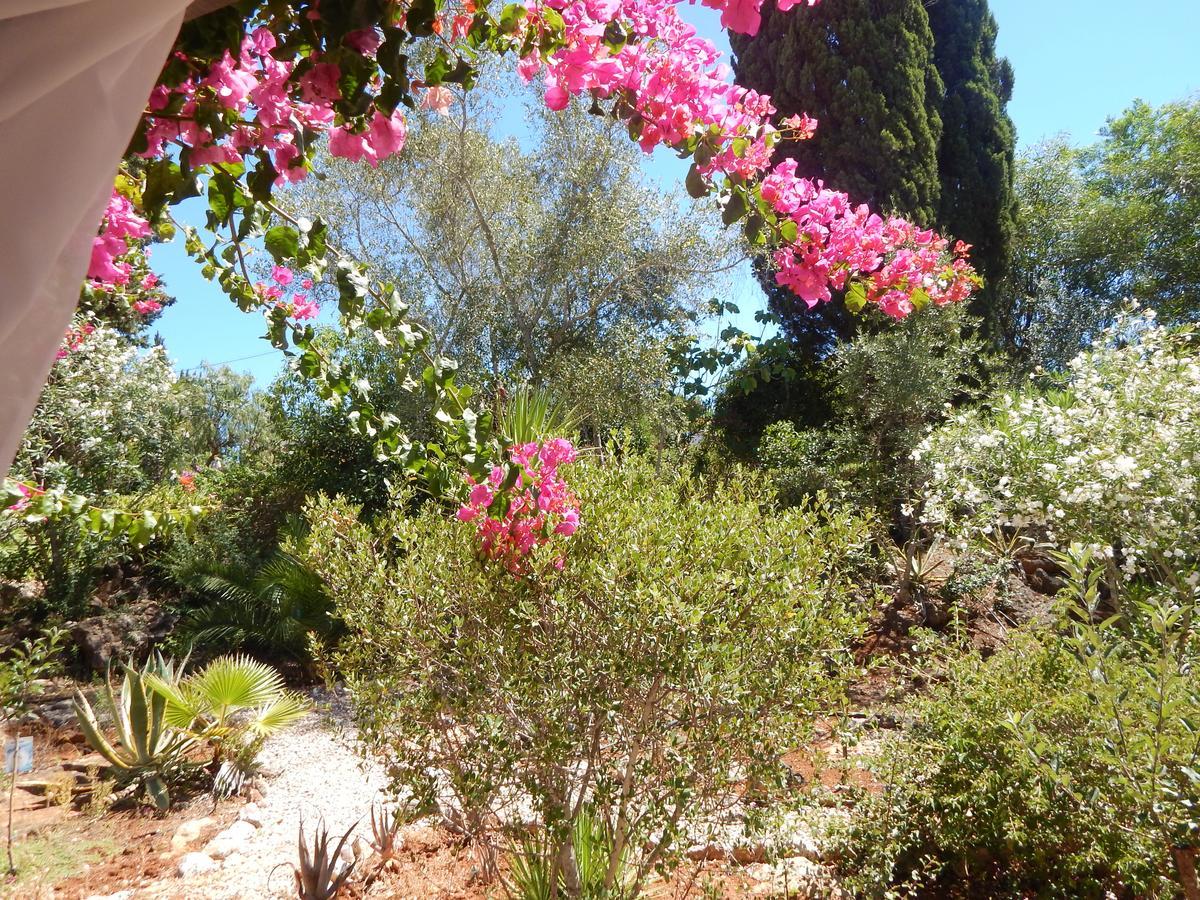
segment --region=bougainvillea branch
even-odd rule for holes
[[[271,339],[329,400],[343,402],[357,428],[376,439],[381,457],[397,459],[440,490],[455,491],[461,465],[477,481],[490,476],[492,462],[505,459],[488,414],[471,411],[469,389],[455,385],[453,362],[429,356],[431,342],[390,285],[373,283],[366,268],[331,246],[323,222],[285,214],[272,199],[277,188],[308,177],[322,138],[330,154],[375,165],[404,148],[407,108],[446,109],[452,84],[469,91],[483,54],[509,55],[523,79],[542,82],[546,105],[558,110],[580,96],[594,113],[618,119],[646,152],[663,146],[693,161],[686,180],[690,194],[715,198],[727,226],[737,224],[775,260],[778,281],[811,306],[841,292],[853,309],[872,304],[899,318],[926,304],[965,299],[978,282],[966,259],[966,248],[897,218],[887,219],[797,172],[793,161],[772,162],[778,141],[811,139],[819,123],[807,115],[778,121],[770,98],[733,84],[716,48],[678,15],[676,0],[534,0],[502,5],[481,0],[365,0],[351,4],[303,0],[245,0],[186,24],[151,96],[129,150],[129,163],[100,230],[87,290],[119,291],[133,276],[130,254],[166,218],[168,207],[198,195],[207,197],[209,245],[195,229],[183,228],[188,251],[241,309],[263,311]],[[426,390],[445,435],[439,445],[416,446],[400,431],[397,417],[373,405],[370,385],[323,356],[316,346],[308,294],[285,296],[289,282],[251,282],[243,247],[260,241],[286,278],[336,285],[341,325],[348,334],[365,330],[395,347],[403,362],[425,357],[428,364],[413,388]],[[723,27],[752,34],[758,28],[761,0],[701,0],[720,12]],[[778,0],[780,10],[817,1]]]

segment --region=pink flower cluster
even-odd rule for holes
[[[295,274],[285,266],[278,265],[273,267],[271,278],[273,283],[258,282],[255,287],[262,300],[284,310],[290,316],[298,320],[314,319],[319,313],[320,309],[319,304],[305,293],[294,293],[289,297],[285,296],[295,281]],[[307,291],[313,289],[313,281],[309,278],[303,278],[298,285]]]
[[[547,106],[561,110],[575,94],[611,101],[647,153],[660,145],[697,153],[700,175],[712,184],[728,174],[741,191],[759,191],[780,218],[777,280],[810,304],[824,301],[851,281],[863,283],[867,298],[897,317],[914,308],[912,292],[923,291],[935,302],[950,302],[968,296],[977,282],[963,252],[948,254],[945,240],[899,220],[884,220],[822,184],[799,176],[788,160],[772,167],[773,148],[779,139],[811,139],[818,122],[806,115],[789,117],[776,127],[770,98],[734,84],[718,50],[679,17],[676,0],[527,0],[512,45],[539,48],[520,59],[516,68],[527,81],[542,76]],[[267,27],[259,27],[244,39],[238,52],[208,63],[175,54],[192,72],[179,85],[156,87],[147,105],[145,157],[163,155],[169,143],[186,148],[191,165],[243,162],[247,153],[270,157],[281,182],[302,180],[307,174],[304,131],[327,132],[331,154],[375,165],[404,147],[408,127],[402,114],[373,110],[365,120],[339,124],[333,105],[341,98],[341,70],[314,50],[307,58],[276,59],[277,39]],[[92,278],[101,286],[129,276],[117,259],[130,236],[144,236],[149,229],[122,198],[114,196],[93,256]],[[724,27],[752,34],[759,28],[761,0],[699,0],[720,11]],[[433,29],[443,42],[468,40],[476,19],[473,0],[466,0],[461,9],[436,20]],[[424,107],[445,113],[453,99],[446,86],[415,83]],[[371,58],[381,46],[381,31],[371,28],[346,36],[345,45]],[[315,316],[315,307],[301,294],[298,318]],[[818,0],[775,0],[781,11]],[[259,286],[267,300],[282,300],[274,286]]]
[[[546,9],[554,9],[564,21],[564,46],[544,59],[535,54],[521,60],[518,69],[528,81],[541,70],[546,84],[545,101],[553,109],[565,108],[570,96],[586,92],[601,98],[617,96],[631,107],[640,131],[639,142],[647,153],[660,144],[676,147],[701,138],[713,151],[699,170],[710,181],[725,173],[748,183],[761,178],[761,195],[781,217],[797,226],[774,254],[778,280],[811,306],[831,298],[831,291],[844,289],[851,279],[862,281],[869,301],[879,304],[890,316],[903,317],[914,309],[913,293],[922,289],[935,304],[965,299],[977,283],[963,250],[949,257],[945,239],[898,219],[883,220],[863,205],[853,206],[844,194],[797,175],[794,160],[784,160],[771,169],[773,143],[781,137],[805,141],[813,136],[818,122],[806,114],[785,119],[780,133],[770,121],[776,111],[769,98],[731,83],[718,51],[678,17],[675,0],[544,0],[531,6],[525,27],[538,30]],[[753,35],[759,26],[761,0],[701,0],[705,5],[722,10],[723,26]],[[636,38],[614,51],[604,39],[607,24],[622,21]],[[778,0],[779,10],[790,9],[796,2]]]
[[[882,219],[865,205],[852,206],[846,194],[827,190],[819,183],[796,176],[796,160],[788,158],[779,163],[761,182],[760,193],[782,219],[796,225],[796,238],[775,250],[776,282],[791,289],[811,307],[831,298],[831,289],[844,289],[851,278],[863,279],[867,300],[878,304],[889,315],[901,319],[914,310],[913,295],[921,290],[937,305],[965,299],[974,285],[973,273],[965,258],[968,246],[958,242],[951,258],[947,259],[948,241],[899,218]]]
[[[118,260],[130,251],[129,238],[144,238],[150,235],[149,223],[135,211],[130,200],[118,191],[114,190],[106,208],[99,233],[93,240],[92,254],[88,270],[88,277],[104,283],[122,285],[127,284],[132,269],[131,264]]]
[[[15,485],[16,489],[21,495],[21,499],[7,507],[7,511],[14,512],[20,512],[28,509],[34,497],[46,493],[43,489],[18,481]]]
[[[60,360],[81,348],[87,337],[95,331],[95,325],[86,322],[76,327],[71,327],[66,333],[63,341],[56,353],[56,359]]]
[[[227,52],[205,72],[198,72],[175,87],[157,86],[149,99],[146,157],[162,156],[168,142],[176,142],[189,148],[191,166],[242,162],[244,153],[269,154],[278,176],[277,183],[303,180],[308,171],[299,146],[304,128],[330,133],[330,153],[355,160],[365,159],[373,165],[402,149],[406,134],[405,118],[398,111],[387,117],[377,111],[367,130],[357,134],[347,126],[334,128],[335,114],[331,104],[340,99],[340,68],[312,54],[313,65],[297,79],[291,79],[299,60],[280,60],[271,55],[278,42],[269,29],[261,26],[243,40],[238,57]],[[218,136],[198,121],[197,112],[204,103],[215,103],[238,114],[242,119],[226,134]],[[352,34],[346,39],[358,51],[372,56],[382,40],[376,31],[370,30]],[[177,53],[177,57],[187,63],[187,57]]]
[[[511,573],[524,572],[526,559],[534,549],[549,542],[554,535],[571,536],[579,526],[579,503],[559,471],[559,467],[575,461],[576,451],[570,441],[558,438],[539,443],[533,442],[514,446],[508,451],[511,462],[520,467],[520,473],[509,493],[507,509],[502,504],[503,514],[496,514],[493,505],[504,488],[505,468],[494,466],[486,480],[477,483],[468,476],[471,487],[468,500],[456,513],[461,522],[476,522],[481,555],[485,558],[503,563]],[[560,556],[554,564],[562,569],[564,560]]]

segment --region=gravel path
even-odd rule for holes
[[[135,898],[227,900],[242,898],[294,897],[292,866],[297,857],[297,839],[301,818],[309,834],[322,816],[331,834],[338,837],[357,820],[353,837],[370,837],[369,812],[372,803],[383,799],[384,777],[376,766],[366,766],[352,748],[352,732],[346,725],[345,696],[317,693],[318,708],[304,720],[266,741],[260,758],[266,785],[265,797],[258,804],[260,825],[210,872],[174,878],[134,892]],[[207,845],[201,840],[189,850],[204,852]]]

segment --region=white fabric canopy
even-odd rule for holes
[[[122,155],[178,31],[188,0],[0,0],[0,200],[5,214],[0,217],[0,477],[7,472],[75,308],[90,257],[91,247]]]

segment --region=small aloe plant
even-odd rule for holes
[[[337,895],[353,873],[354,864],[338,867],[340,852],[358,823],[351,825],[335,846],[331,846],[329,833],[323,821],[319,823],[314,833],[311,853],[307,842],[302,820],[299,831],[299,864],[293,868],[298,900],[331,900]]]
[[[155,652],[140,670],[127,663],[120,664],[125,675],[118,695],[112,688],[111,672],[100,700],[112,715],[116,736],[112,743],[105,737],[92,706],[82,692],[77,691],[74,703],[75,716],[87,742],[112,765],[120,781],[140,784],[160,812],[171,805],[166,776],[184,762],[184,755],[194,742],[191,737],[171,726],[167,720],[167,699],[150,687],[151,679],[172,684],[177,683],[182,668]]]

